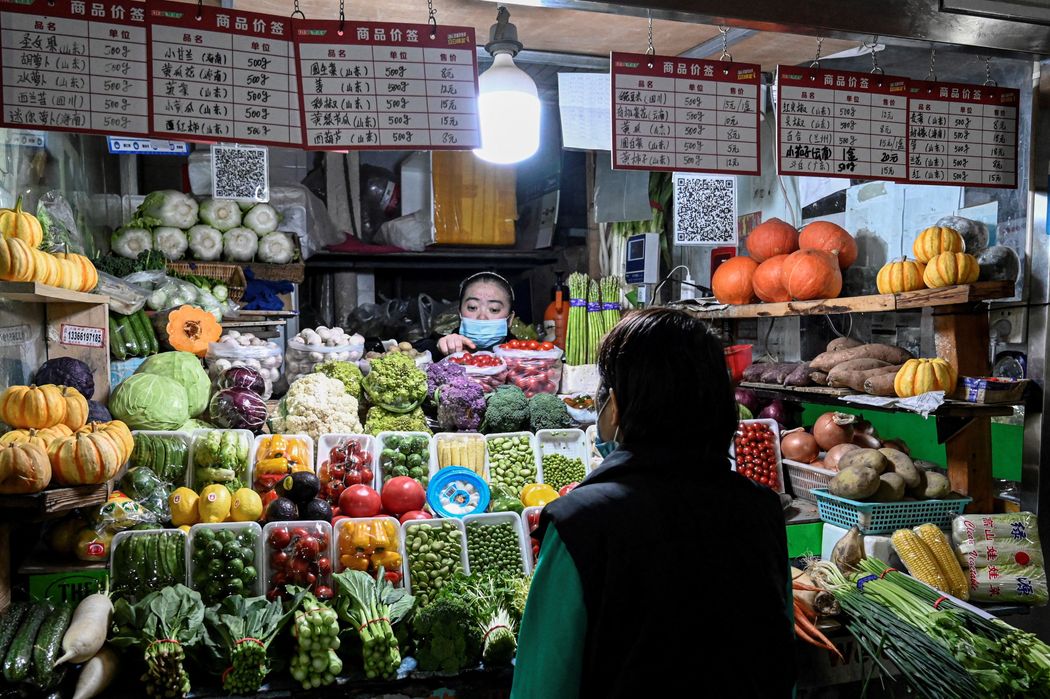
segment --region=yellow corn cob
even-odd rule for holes
[[[902,529],[897,531],[890,537],[894,548],[912,576],[938,590],[950,592],[951,587],[935,558],[925,542],[910,529]]]
[[[948,581],[950,594],[966,601],[969,597],[969,582],[943,532],[935,524],[928,523],[915,528],[915,532],[918,536],[927,546],[931,552],[935,561]]]

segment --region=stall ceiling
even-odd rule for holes
[[[645,17],[599,13],[577,10],[509,5],[512,19],[526,48],[535,51],[607,57],[610,50],[644,52],[647,46],[647,28]],[[735,61],[760,63],[764,70],[773,70],[778,63],[793,64],[808,62],[813,58],[816,44],[813,38],[790,34],[760,32],[746,35],[728,47]],[[688,52],[695,57],[716,57],[721,53],[719,27],[693,23],[653,20],[655,50],[660,54],[676,55]],[[435,0],[438,22],[475,27],[479,44],[486,42],[490,25],[495,21],[497,4],[478,0]],[[374,0],[370,3],[347,3],[347,17],[357,20],[425,23],[428,16],[424,0]],[[291,5],[288,0],[234,0],[233,6],[239,9],[286,15]],[[338,18],[339,0],[301,0],[300,7],[308,18]],[[857,42],[825,39],[823,46],[824,56],[857,46]],[[702,45],[705,50],[700,55],[690,50]]]

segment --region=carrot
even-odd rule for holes
[[[795,606],[795,611],[796,633],[804,640],[816,646],[827,650],[835,655],[842,661],[844,661],[842,654],[826,636],[806,617],[804,609],[796,599]]]

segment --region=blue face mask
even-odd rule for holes
[[[606,458],[620,447],[619,443],[615,438],[615,433],[612,439],[607,441],[602,438],[600,427],[596,427],[597,437],[595,441],[595,448],[602,457]],[[602,405],[598,412],[598,418],[599,424],[601,415],[611,400],[611,394]],[[617,433],[620,431],[617,427]]]
[[[508,322],[506,318],[490,320],[473,319],[461,317],[459,333],[470,340],[480,349],[489,348],[504,340],[508,333]]]

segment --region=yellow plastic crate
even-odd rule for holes
[[[515,222],[517,218],[516,187],[516,169],[512,166],[497,166],[478,159],[471,151],[434,151],[432,162],[432,176],[434,199],[435,240],[436,244],[491,246],[513,245],[515,241]]]

